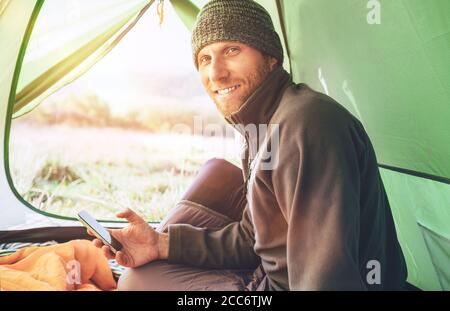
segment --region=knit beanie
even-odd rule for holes
[[[283,51],[280,39],[274,28],[270,15],[263,7],[253,0],[212,0],[205,5],[201,10],[198,16],[192,32],[192,36],[191,40],[193,57],[196,68],[198,68],[197,56],[201,49],[207,45],[215,42],[224,41],[237,41],[251,46],[256,49],[277,59],[281,66],[283,62]]]

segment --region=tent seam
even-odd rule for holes
[[[291,61],[290,50],[287,38],[287,34],[285,25],[285,21],[283,13],[283,9],[280,0],[275,0],[280,24],[281,32],[282,30],[283,39],[286,50],[287,57],[289,65],[289,70],[292,75],[292,65]]]
[[[419,222],[417,220],[417,225],[424,230],[421,230],[422,236],[423,239],[430,258],[433,268],[438,280],[441,290],[444,290],[444,286],[437,268],[437,264],[436,264],[428,243],[424,232],[427,231],[442,238],[447,239],[436,233],[432,230],[423,225]]]
[[[438,176],[426,173],[416,171],[408,169],[392,166],[384,164],[378,163],[378,167],[382,168],[400,173],[409,175],[425,179],[431,180],[442,183],[446,184],[450,184],[450,179],[442,176]]]

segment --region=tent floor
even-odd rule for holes
[[[0,231],[0,243],[24,242],[41,243],[53,240],[54,241],[61,243],[76,239],[85,239],[92,240],[93,238],[87,234],[86,229],[81,226],[75,226],[71,227],[46,227],[22,230],[16,230]]]

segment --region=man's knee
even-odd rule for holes
[[[167,291],[192,290],[195,286],[192,281],[203,274],[208,270],[201,269],[185,265],[170,264],[166,261],[155,261],[134,269],[127,269],[120,278],[118,284],[118,290],[123,291]]]
[[[183,199],[197,203],[228,217],[235,221],[240,220],[241,216],[246,204],[246,200],[243,191],[244,183],[242,170],[233,164],[225,160],[215,158],[209,160],[202,166],[191,185],[184,194]]]
[[[135,269],[127,269],[119,279],[118,290],[123,291],[186,291],[209,290],[245,290],[246,286],[246,281],[251,275],[253,271],[243,270],[227,270],[221,269],[217,270],[205,269],[185,265],[175,264],[170,264],[165,261],[156,261]]]
[[[119,279],[118,284],[118,291],[148,291],[167,290],[164,288],[162,288],[161,277],[161,264],[157,262],[153,262],[146,265],[136,268],[130,268],[125,270]]]
[[[139,277],[141,277],[137,271],[136,270],[138,269],[131,269],[131,268],[125,270],[120,277],[118,281],[117,289],[120,291],[131,291],[144,290],[140,288],[139,288],[138,284],[140,283]]]

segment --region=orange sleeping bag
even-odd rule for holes
[[[116,289],[116,284],[107,260],[99,249],[94,246],[89,240],[74,240],[69,242],[60,244],[42,247],[30,247],[22,249],[10,255],[4,257],[0,257],[0,290],[42,290],[46,291],[55,290],[112,290]]]

